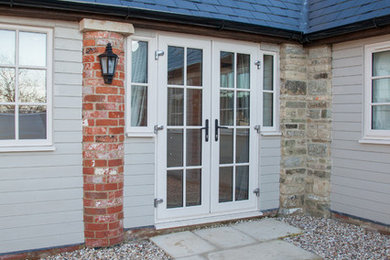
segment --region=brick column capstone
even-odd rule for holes
[[[124,110],[125,91],[124,86],[124,35],[115,32],[103,31],[84,31],[83,36],[83,109],[83,168],[84,190],[84,216],[85,244],[89,247],[106,247],[122,242],[124,237],[123,226],[124,145],[124,129],[125,125]],[[98,55],[102,54],[105,50],[107,43],[112,43],[113,52],[120,56],[113,81],[110,85],[104,84]]]

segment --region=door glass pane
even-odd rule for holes
[[[263,89],[266,90],[273,90],[273,66],[274,68],[273,61],[273,56],[271,55],[264,55],[263,78]]]
[[[220,56],[220,87],[223,88],[234,88],[234,53],[230,52],[225,52],[221,51]]]
[[[168,116],[167,120],[169,126],[182,126],[183,124],[184,102],[184,90],[180,88],[168,88],[168,112],[167,116]]]
[[[235,199],[236,201],[243,200],[247,200],[248,198],[249,178],[249,166],[236,166],[236,174],[235,179],[236,177],[235,188]]]
[[[249,89],[250,87],[250,65],[249,67],[250,61],[250,55],[244,54],[237,54],[237,88],[245,89]]]
[[[191,170],[187,170],[186,181],[186,206],[192,206],[201,205],[201,169],[189,169]]]
[[[46,72],[47,71],[43,70],[19,69],[19,99],[21,102],[42,103],[46,102]]]
[[[239,126],[248,126],[250,123],[250,92],[242,91],[237,91],[237,102],[236,125]]]
[[[0,140],[13,139],[15,139],[15,107],[11,105],[0,105]]]
[[[148,100],[147,98],[148,94],[147,90],[147,86],[131,86],[131,126],[147,126],[147,104]]]
[[[222,164],[233,163],[233,129],[219,129],[220,143],[220,164]]]
[[[42,33],[20,32],[19,35],[19,65],[38,66],[46,66],[46,34]]]
[[[4,64],[11,65],[15,64],[15,31],[4,30],[0,30],[0,40],[1,38],[0,45],[0,64]]]
[[[377,106],[372,106],[372,129],[381,130],[390,130],[390,105],[381,105]]]
[[[183,130],[181,129],[168,129],[167,132],[167,166],[170,167],[174,167],[183,166]]]
[[[148,81],[148,69],[147,71],[148,63],[148,43],[144,41],[132,41],[132,63],[131,67],[132,71],[131,77],[132,75],[132,82],[135,83],[147,83]]]
[[[46,106],[19,106],[19,139],[46,139],[46,112],[47,114]]]
[[[377,103],[386,102],[390,102],[390,79],[375,79],[377,80],[373,80],[372,98],[372,102]]]
[[[249,162],[249,129],[237,129],[236,132],[236,163],[245,163]]]
[[[385,51],[381,52],[373,53],[372,55],[373,61],[372,59],[373,67],[373,76],[386,76],[390,75],[390,51]]]
[[[225,202],[232,201],[233,199],[233,167],[220,167],[219,170],[219,202]]]
[[[233,125],[234,121],[233,122],[234,114],[234,91],[222,90],[220,92],[220,124],[229,126]]]
[[[186,147],[187,151],[186,156],[186,160],[187,166],[198,166],[202,164],[202,130],[200,129],[187,129]]]
[[[203,58],[201,49],[196,49],[188,48],[187,51],[187,85],[190,86],[202,86],[202,58]]]
[[[15,69],[1,68],[0,69],[0,102],[15,102]]]
[[[169,46],[168,49],[168,84],[173,85],[183,85],[184,83],[184,48],[180,47]]]
[[[273,93],[263,93],[263,126],[273,127]]]
[[[186,103],[187,109],[187,125],[190,126],[201,126],[202,124],[202,90],[200,89],[187,89],[187,105]]]
[[[167,208],[174,208],[183,207],[183,171],[181,170],[173,170],[171,171],[167,171]]]

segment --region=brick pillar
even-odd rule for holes
[[[124,237],[123,226],[124,145],[124,101],[125,97],[124,80],[124,36],[120,33],[105,31],[83,31],[83,113],[83,165],[84,187],[84,211],[85,245],[91,247],[101,247],[110,246],[122,242]],[[98,56],[103,53],[108,42],[112,44],[113,50],[119,57],[119,61],[113,81],[111,85],[105,85],[101,73],[101,68]]]

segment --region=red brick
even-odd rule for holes
[[[99,94],[117,94],[118,92],[118,88],[114,87],[110,87],[107,86],[103,87],[97,87],[96,89],[96,93]]]
[[[85,192],[84,195],[85,198],[92,199],[106,199],[108,198],[108,194],[105,192]]]
[[[93,184],[89,184],[85,183],[83,186],[84,191],[94,191],[95,189],[95,185]]]
[[[106,98],[104,95],[85,95],[84,97],[84,101],[89,102],[104,102]]]
[[[84,213],[90,215],[99,215],[106,214],[107,210],[104,208],[84,208]],[[88,228],[87,230],[89,230]]]
[[[84,231],[84,236],[87,238],[95,238],[95,232],[89,231]]]
[[[124,102],[124,98],[123,95],[115,96],[117,95],[113,96],[115,95],[112,96],[108,96],[108,102],[122,103]]]
[[[113,128],[109,128],[109,134],[124,134],[124,127],[115,127]]]
[[[109,118],[124,118],[124,112],[109,112],[108,115]]]
[[[108,164],[107,160],[95,160],[95,167],[104,167],[108,165]]]
[[[92,167],[84,167],[83,170],[83,174],[92,175],[94,174],[94,168]]]
[[[83,142],[93,142],[94,140],[94,136],[85,136],[84,134],[83,138]]]
[[[109,237],[109,231],[96,231],[95,234],[96,238],[104,238]]]
[[[107,134],[107,128],[105,127],[84,127],[83,132],[85,133],[83,134],[90,135],[102,135]]]
[[[119,139],[115,136],[103,135],[105,136],[95,136],[95,142],[108,142],[106,143],[111,142],[117,142],[118,140]]]
[[[123,160],[121,159],[116,159],[114,160],[108,160],[108,166],[119,166],[123,165]]]
[[[93,104],[89,103],[84,103],[83,106],[83,110],[93,110]]]
[[[91,247],[106,247],[110,245],[109,243],[110,243],[108,239],[85,239],[85,242],[86,246]]]
[[[107,212],[108,214],[112,214],[120,212],[123,210],[123,206],[121,205],[119,206],[111,207],[107,208]]]
[[[115,103],[98,103],[94,106],[96,106],[96,110],[117,110],[117,104]]]
[[[84,222],[89,222],[90,223],[94,222],[94,217],[93,216],[85,215],[84,218]]]
[[[102,223],[86,223],[85,226],[85,230],[94,231],[99,231],[108,230],[108,224]]]
[[[97,119],[96,122],[96,126],[117,126],[118,124],[118,120],[110,119]]]
[[[118,187],[117,183],[110,183],[106,184],[96,184],[96,189],[97,191],[101,191],[116,190]]]
[[[120,226],[119,221],[114,222],[110,223],[109,224],[109,230],[118,229]]]
[[[95,56],[93,55],[83,55],[83,61],[84,63],[89,62],[94,62],[95,60]]]
[[[110,245],[114,245],[122,242],[124,237],[122,232],[122,235],[118,236],[119,237],[109,239],[109,241]]]
[[[95,40],[91,39],[84,39],[83,42],[83,47],[90,46],[95,46]]]

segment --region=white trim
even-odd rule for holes
[[[8,147],[0,147],[0,153],[5,152],[26,152],[45,151],[55,151],[56,149],[57,148],[53,145],[49,145],[51,146],[32,146]]]
[[[281,132],[275,131],[271,132],[265,131],[266,132],[261,132],[261,135],[264,136],[281,136],[282,134]]]
[[[362,144],[373,144],[386,145],[390,144],[390,138],[388,139],[384,139],[376,138],[378,139],[372,138],[363,138],[357,141]]]

